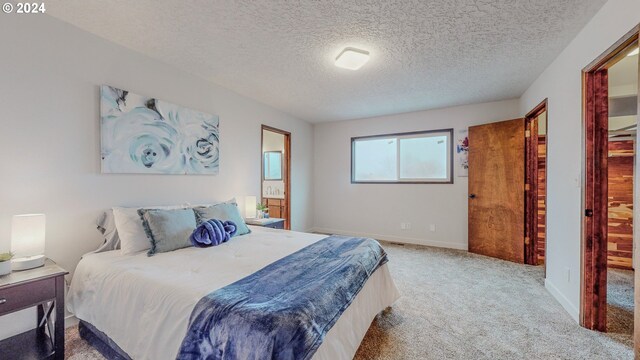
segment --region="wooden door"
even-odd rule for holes
[[[607,291],[608,206],[608,77],[607,68],[585,74],[585,121],[584,125],[585,151],[585,162],[584,166],[585,182],[584,192],[583,253],[582,261],[583,267],[582,305],[581,320],[582,325],[591,330],[606,331]]]
[[[524,152],[525,156],[525,217],[525,230],[524,237],[525,263],[531,265],[537,265],[538,262],[537,255],[538,212],[538,120],[538,116],[525,118],[525,135],[528,130],[528,136],[525,136],[525,148]]]
[[[531,265],[539,265],[544,263],[546,228],[546,210],[545,206],[546,200],[545,194],[546,184],[545,168],[546,156],[546,138],[547,99],[545,99],[525,116],[525,151],[525,231],[524,235],[525,243],[525,263]],[[545,135],[538,135],[541,127],[545,129]],[[539,121],[545,121],[541,125]]]
[[[525,250],[524,233],[524,216],[525,206],[524,202],[525,156],[525,130],[524,119],[518,119],[469,127],[469,177],[468,181],[469,191],[469,251],[475,253],[520,263],[524,263]]]

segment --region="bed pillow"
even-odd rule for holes
[[[157,253],[167,252],[191,246],[190,236],[196,227],[196,217],[193,209],[175,209],[171,210],[155,209],[139,209],[138,213],[142,220],[146,235],[150,242],[150,248],[147,254],[151,256]]]
[[[120,241],[121,254],[128,255],[149,249],[151,245],[149,240],[146,235],[142,220],[138,212],[141,207],[130,208],[124,207],[114,207],[112,210],[115,224]],[[174,209],[183,209],[188,207],[188,205],[178,205],[174,206],[167,206],[145,207],[143,209],[163,209],[167,210]]]
[[[97,253],[114,250],[120,249],[120,241],[118,233],[116,228],[115,221],[112,208],[108,210],[104,211],[96,221],[96,226],[97,230],[101,233],[104,240],[100,247],[92,253]]]
[[[212,206],[202,207],[195,207],[194,210],[197,217],[198,224],[209,219],[217,219],[223,221],[231,221],[236,225],[237,229],[236,236],[244,235],[250,233],[250,231],[241,215],[237,205],[235,203],[227,202],[228,203],[217,204]]]

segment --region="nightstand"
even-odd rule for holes
[[[37,307],[37,317],[36,328],[4,340],[0,341],[0,359],[49,359],[64,360],[64,276],[69,273],[48,259],[44,266],[30,270],[16,271],[4,276],[0,276],[0,317],[7,314],[33,307]],[[52,314],[55,310],[55,322],[52,318]]]
[[[285,219],[277,218],[268,218],[266,219],[247,219],[245,220],[247,224],[252,225],[265,227],[277,229],[284,229],[284,227]]]

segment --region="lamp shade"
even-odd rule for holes
[[[27,214],[25,215],[15,215],[12,219],[12,225],[11,248],[17,258],[26,257],[39,255],[43,255],[45,250],[45,214]]]
[[[245,199],[245,218],[254,218],[256,217],[257,209],[257,197],[255,196],[246,196]]]

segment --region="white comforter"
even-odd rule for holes
[[[144,252],[133,255],[122,255],[117,251],[86,255],[80,262],[75,272],[67,299],[68,308],[77,318],[89,322],[112,339],[134,359],[175,359],[185,334],[192,309],[201,298],[211,292],[245,277],[271,263],[327,236],[255,227],[251,227],[253,233],[235,238],[219,246],[205,249],[188,248],[149,257]],[[375,314],[393,303],[399,296],[385,264],[375,272],[350,306],[326,336],[325,340],[313,359],[345,359],[353,357]]]

